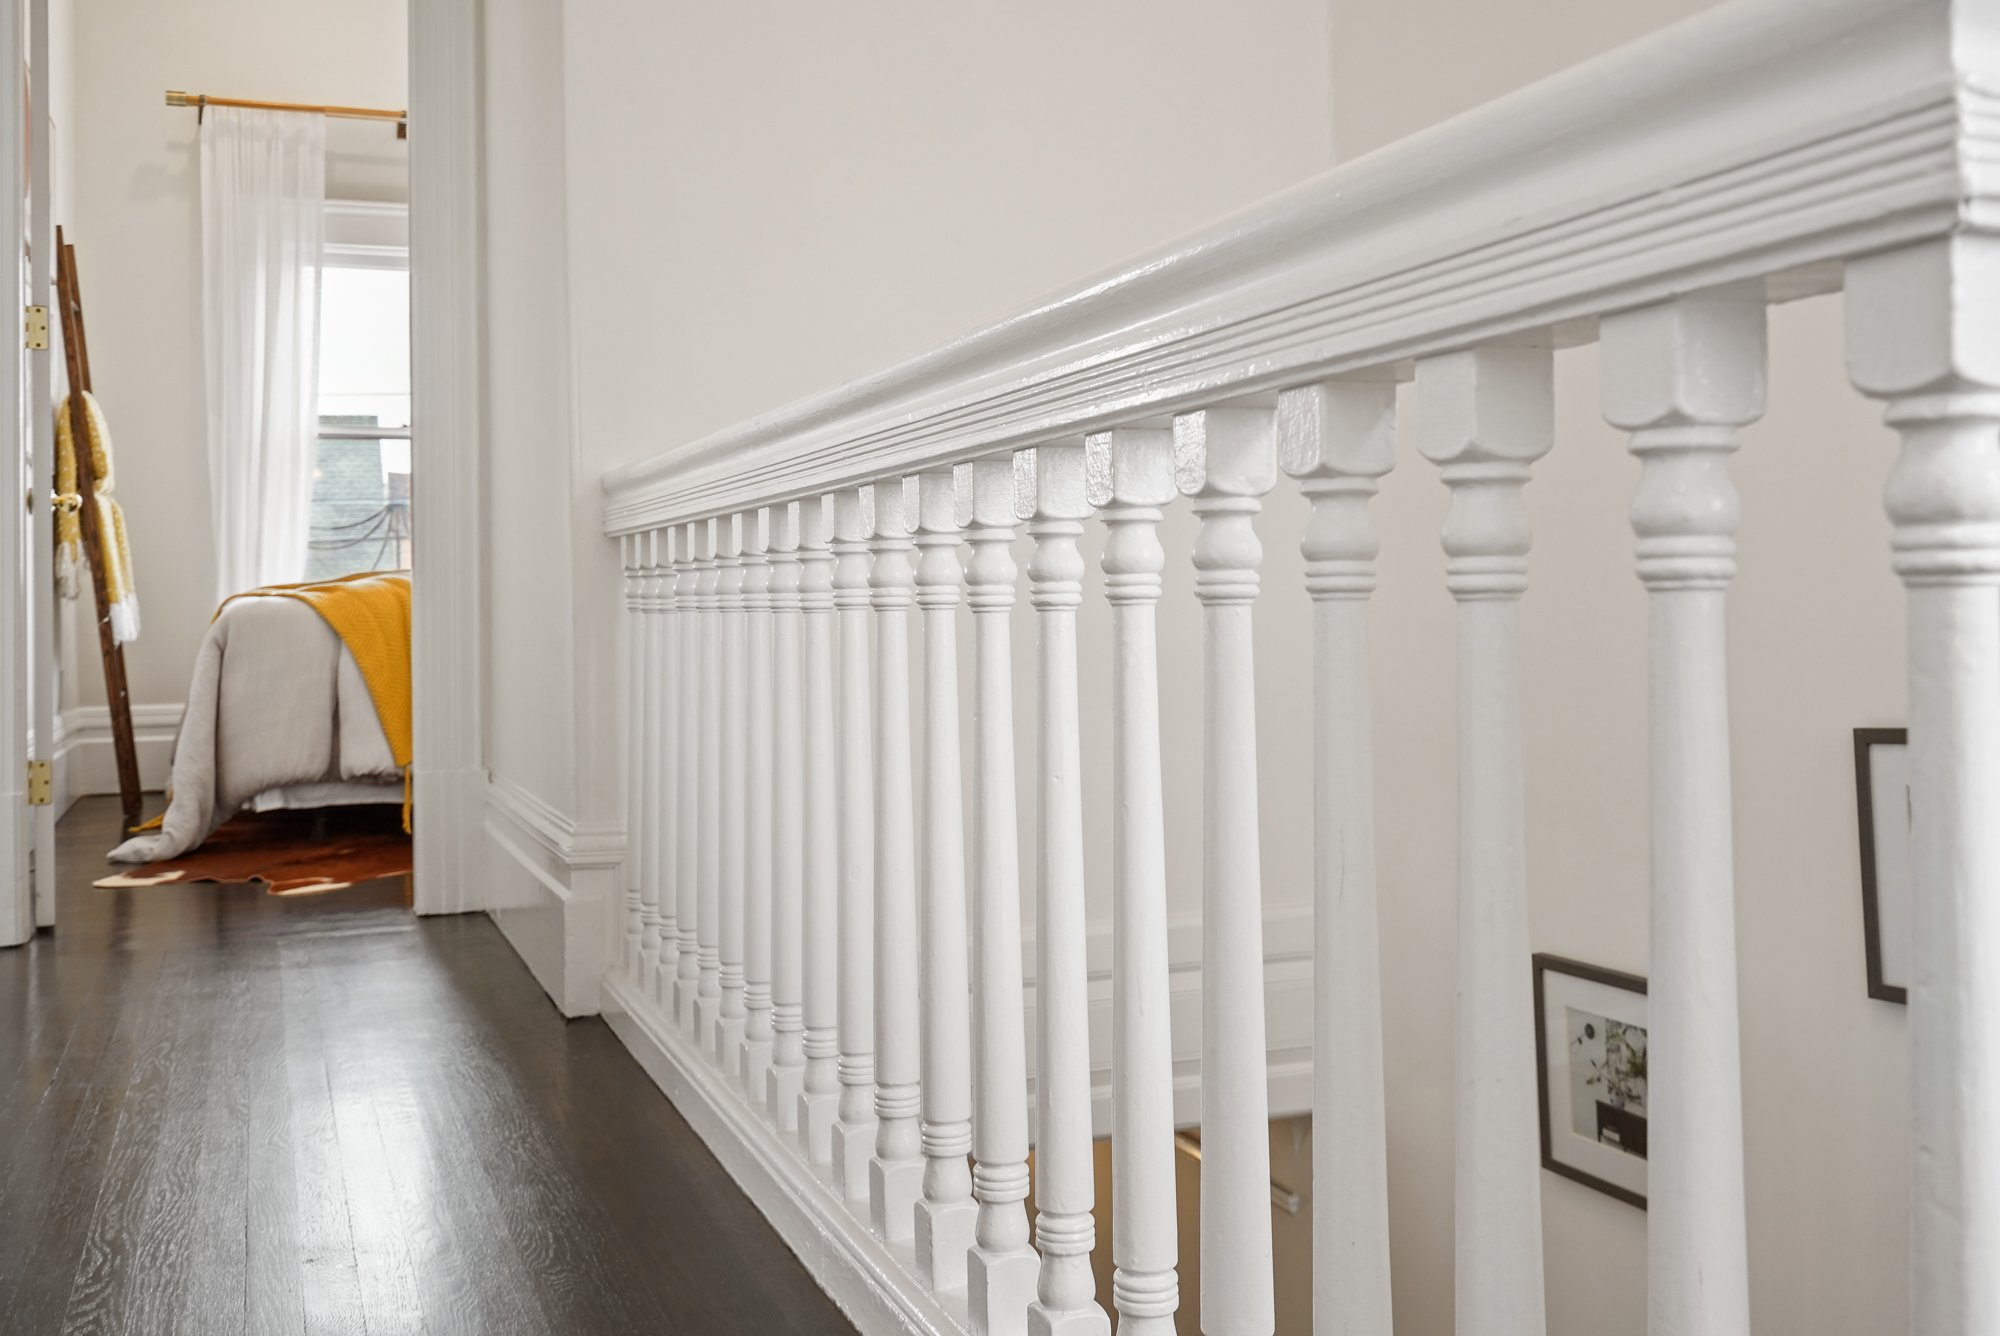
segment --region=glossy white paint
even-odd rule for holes
[[[625,675],[622,687],[625,717],[634,723],[626,738],[626,826],[630,833],[623,873],[625,892],[625,926],[622,956],[623,969],[636,980],[642,978],[643,904],[642,888],[646,861],[643,818],[646,796],[644,777],[648,760],[644,723],[646,708],[645,685],[649,668],[641,602],[643,570],[641,559],[650,535],[637,534],[620,538],[625,600]]]
[[[803,1049],[806,1061],[797,1116],[802,1146],[813,1165],[829,1164],[840,1083],[838,1077],[840,855],[836,785],[833,558],[829,549],[830,522],[828,501],[817,497],[799,503],[801,582],[801,701],[804,781],[802,798],[804,859],[801,880]]]
[[[1194,551],[1196,594],[1203,607],[1203,904],[1204,964],[1202,1132],[1202,1327],[1209,1336],[1270,1336],[1274,1323],[1265,1030],[1254,654],[1251,616],[1263,551],[1253,521],[1277,476],[1274,414],[1268,409],[1205,410],[1175,418],[1173,430],[1175,481],[1202,521]]]
[[[764,1099],[772,1051],[773,730],[774,718],[769,507],[749,514],[745,545],[745,775],[744,996],[745,1018],[740,1073],[746,1095],[756,1104]]]
[[[1392,1331],[1380,958],[1375,876],[1374,766],[1368,620],[1379,540],[1368,504],[1394,463],[1396,387],[1392,376],[1359,381],[1327,382],[1286,391],[1278,402],[1278,438],[1281,463],[1313,505],[1301,543],[1314,618],[1314,885],[1313,1306],[1316,1330],[1346,1336],[1388,1336]]]
[[[1096,1302],[1089,1256],[1095,1245],[1093,1160],[1090,1115],[1083,826],[1075,625],[1085,568],[1076,542],[1093,508],[1086,495],[1084,446],[1075,441],[1016,454],[1016,516],[1026,520],[1035,547],[1027,572],[1038,637],[1036,932],[1037,1045],[1036,1246],[1043,1257],[1035,1300],[1027,1309],[1030,1336],[1080,1336],[1109,1331],[1108,1319]]]
[[[654,884],[643,898],[642,968],[638,982],[643,992],[659,997],[677,967],[677,930],[676,853],[679,843],[677,790],[679,746],[679,701],[685,685],[678,675],[681,617],[678,611],[676,559],[671,528],[653,532],[655,562],[652,603],[660,627],[659,641],[647,679],[650,714],[647,736],[656,755],[648,758],[644,773],[652,779],[643,806],[643,820],[652,827],[646,846],[646,869]]]
[[[2000,1324],[2000,1161],[1994,1134],[2000,1100],[2000,846],[2000,632],[2000,469],[1993,446],[2000,420],[2000,250],[1991,236],[1962,236],[1859,259],[1850,265],[1847,355],[1850,376],[1863,392],[1885,402],[1885,415],[1903,441],[1885,488],[1896,567],[1907,593],[1912,835],[1915,877],[1909,991],[1911,1078],[1911,1336],[1985,1336]]]
[[[1456,1198],[1456,1329],[1460,1336],[1541,1336],[1545,1330],[1538,1121],[1522,779],[1518,628],[1519,599],[1526,585],[1530,526],[1522,495],[1531,464],[1552,446],[1553,355],[1547,347],[1496,345],[1424,360],[1417,365],[1414,434],[1420,450],[1439,466],[1452,498],[1443,533],[1448,588],[1458,603],[1459,737]]]
[[[980,1336],[1021,1336],[1038,1281],[1039,1258],[1030,1245],[1025,1201],[1030,1185],[1018,836],[1015,785],[1011,619],[1019,570],[1010,553],[1015,534],[1015,478],[1010,459],[974,460],[955,475],[968,518],[966,579],[975,637],[972,873],[974,901],[972,1039],[975,1056],[974,1193],[978,1206],[974,1246],[968,1257],[968,1305],[972,1330]]]
[[[712,712],[705,708],[704,677],[707,624],[702,613],[700,543],[706,540],[700,525],[691,523],[682,528],[675,588],[677,619],[682,627],[678,673],[685,686],[678,696],[680,750],[674,761],[678,767],[676,875],[676,965],[670,1003],[677,1024],[684,1033],[693,1034],[700,967],[699,932],[701,893],[707,871],[699,856],[704,840],[704,771],[702,763],[703,719]],[[664,983],[660,1002],[670,1004]]]
[[[1909,1014],[1915,1040],[1914,1330],[1982,1334],[2000,1321],[2000,1290],[1981,1264],[2000,1229],[2000,1179],[1981,1149],[1992,1137],[1993,962],[1985,891],[2000,850],[1977,815],[2000,801],[1987,18],[1941,0],[1747,0],[1310,183],[919,361],[703,440],[606,479],[608,534],[837,492],[841,505],[838,705],[829,636],[802,635],[804,853],[799,909],[805,1079],[837,1046],[842,1090],[802,1099],[807,1161],[829,1165],[832,1215],[809,1213],[813,1228],[844,1237],[859,1213],[864,1145],[888,1165],[909,1148],[901,1126],[920,1114],[932,1169],[950,1175],[951,1099],[974,1070],[975,1224],[964,1323],[977,1331],[1103,1329],[1085,1259],[1091,1101],[1075,609],[1084,601],[1076,541],[1091,500],[1110,503],[1106,556],[1113,633],[1113,1241],[1123,1327],[1165,1327],[1174,1262],[1146,1129],[1172,1118],[1175,1081],[1160,1007],[1167,930],[1151,853],[1162,833],[1154,647],[1139,610],[1157,569],[1144,501],[1118,492],[1115,469],[1092,492],[1084,462],[1154,438],[1170,416],[1181,438],[1205,628],[1203,1329],[1266,1334],[1272,1327],[1258,755],[1249,608],[1262,555],[1252,518],[1283,460],[1313,515],[1301,544],[1314,611],[1316,1331],[1391,1331],[1368,604],[1374,582],[1376,481],[1389,470],[1396,381],[1414,367],[1412,433],[1449,490],[1447,585],[1459,606],[1457,1330],[1466,1336],[1543,1336],[1542,1193],[1536,1149],[1519,603],[1526,586],[1528,468],[1552,442],[1552,349],[1602,336],[1604,415],[1630,433],[1642,466],[1633,523],[1652,618],[1653,963],[1659,1090],[1650,1226],[1652,1330],[1740,1336],[1750,1321],[1736,1026],[1729,748],[1721,585],[1729,577],[1734,493],[1721,465],[1760,400],[1764,304],[1847,283],[1856,305],[1853,376],[1905,435],[1888,506],[1910,595],[1913,749],[1918,757],[1918,989]],[[944,567],[914,580],[926,615],[923,840],[915,840],[905,632],[908,558],[894,517],[864,514],[865,497],[958,466],[971,504],[967,574],[976,646],[972,792],[953,792],[940,725],[949,678],[933,658],[949,623]],[[1018,447],[1036,560],[1039,1281],[1018,1203],[1025,1188],[1005,458]],[[969,1040],[948,1044],[951,809],[969,802],[974,887]],[[934,1251],[850,1254],[854,1271],[910,1297],[905,1315],[950,1292]],[[824,798],[823,867],[839,869],[814,929],[814,792]],[[815,782],[812,681],[825,668],[823,777]],[[870,1201],[880,1233],[901,1242],[886,1180]],[[919,1084],[900,1073],[910,1034],[922,1042]],[[729,1156],[763,1155],[727,1125]]]
[[[934,1291],[956,1291],[966,1286],[967,1253],[973,1244],[977,1210],[972,1195],[972,1058],[959,717],[956,611],[961,598],[959,495],[952,470],[936,470],[918,478],[916,598],[924,626],[924,747],[922,815],[922,1108],[923,1192],[915,1207],[914,1244],[917,1270]]]
[[[1655,1336],[1747,1336],[1751,1329],[1744,1177],[1724,590],[1734,574],[1739,502],[1726,467],[1740,427],[1763,415],[1765,397],[1765,313],[1761,290],[1738,287],[1606,317],[1601,326],[1602,399],[1606,420],[1627,431],[1643,468],[1631,512],[1651,618],[1651,955],[1647,1010],[1649,1329]]]
[[[1163,507],[1176,498],[1172,432],[1137,427],[1086,438],[1088,500],[1101,510],[1108,533],[1102,559],[1106,596],[1114,610],[1112,663],[1113,744],[1113,1164],[1114,1272],[1112,1296],[1121,1336],[1173,1336],[1179,1301],[1172,1047],[1155,605],[1159,600],[1166,555],[1157,534]]]
[[[698,973],[693,995],[692,1023],[697,1044],[712,1055],[716,1054],[717,1024],[720,1013],[720,934],[724,823],[721,749],[725,732],[723,725],[723,654],[719,589],[727,520],[711,520],[698,536],[702,542],[697,591],[700,632],[700,687],[696,694],[699,746],[698,910],[697,915]]]
[[[798,1129],[798,1102],[804,1088],[804,912],[805,788],[801,623],[800,504],[792,501],[772,508],[770,537],[773,695],[771,927],[773,1051],[764,1096],[769,1117],[780,1132],[793,1133]]]
[[[874,955],[874,822],[869,608],[870,604],[868,542],[874,530],[874,487],[844,489],[833,496],[834,603],[838,637],[837,788],[839,891],[839,1103],[832,1133],[834,1178],[844,1197],[855,1202],[867,1199],[875,1134]]]

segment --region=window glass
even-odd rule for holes
[[[328,266],[322,270],[320,326],[319,403],[320,434],[315,445],[308,579],[317,580],[371,570],[407,569],[412,558],[409,504],[411,468],[408,275],[406,270]]]

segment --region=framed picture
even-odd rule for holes
[[[1856,728],[1854,738],[1865,947],[1868,991],[1871,998],[1906,1004],[1911,930],[1913,862],[1910,828],[1910,775],[1906,729]]]
[[[1643,1209],[1647,1200],[1647,984],[1644,978],[1545,954],[1533,957],[1543,1167]]]

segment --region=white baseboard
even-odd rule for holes
[[[603,1018],[843,1313],[867,1336],[963,1336],[964,1318],[917,1281],[906,1247],[894,1248],[876,1237],[868,1225],[742,1097],[735,1086],[645,999],[620,977],[604,979]]]
[[[72,707],[57,714],[53,752],[53,803],[60,814],[78,797],[119,792],[108,707],[97,705]],[[173,748],[185,706],[181,703],[133,705],[132,716],[142,789],[153,791],[166,789],[170,777]]]
[[[486,849],[482,902],[462,908],[485,908],[564,1015],[574,1017],[599,1011],[599,982],[605,968],[607,904],[622,903],[622,888],[614,887],[623,855],[622,830],[580,826],[513,782],[495,775],[485,785],[483,819]]]

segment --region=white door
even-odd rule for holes
[[[60,342],[60,322],[52,316],[49,348],[29,351],[28,425],[33,473],[30,487],[38,502],[33,506],[28,558],[30,627],[32,760],[47,763],[50,784],[53,780],[57,699],[60,684],[57,656],[53,510],[40,499],[53,494],[55,474],[52,383]],[[53,310],[54,242],[54,140],[49,0],[29,0],[30,72],[29,270],[30,303]],[[38,926],[53,926],[55,919],[55,809],[50,791],[32,809],[33,916]]]
[[[0,252],[10,288],[0,318],[12,322],[12,350],[0,359],[0,459],[7,460],[6,493],[0,493],[0,553],[6,553],[6,576],[0,583],[0,946],[18,945],[33,935],[36,918],[33,868],[49,879],[53,871],[51,809],[31,805],[30,760],[45,759],[53,743],[53,679],[49,653],[52,618],[49,445],[36,438],[48,435],[49,340],[23,338],[27,307],[49,307],[48,179],[49,146],[42,77],[35,78],[34,106],[29,106],[29,60],[40,77],[49,68],[45,0],[0,0],[0,107],[13,113],[0,118]],[[48,721],[37,729],[37,704],[47,698]],[[30,7],[36,20],[31,48],[28,23]]]

